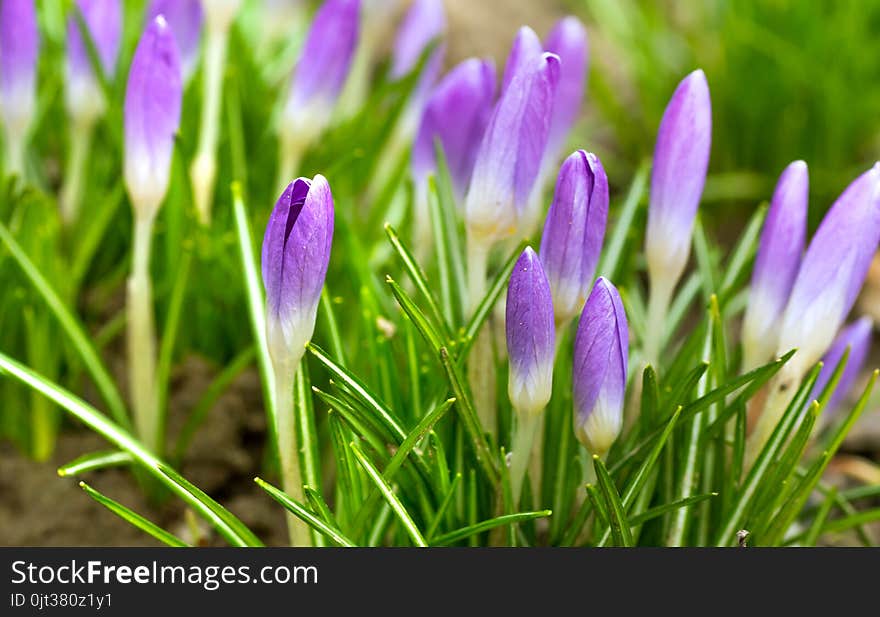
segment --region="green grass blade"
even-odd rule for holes
[[[86,331],[39,270],[21,248],[5,225],[0,222],[0,239],[7,247],[11,255],[59,323],[81,358],[102,397],[106,403],[114,420],[127,429],[131,428],[131,423],[122,398],[116,385],[92,344]]]
[[[597,273],[615,281],[619,272],[620,264],[627,238],[631,229],[640,204],[646,192],[648,175],[650,165],[648,161],[644,161],[639,167],[633,179],[613,231],[607,242],[598,268]]]
[[[616,546],[633,547],[633,539],[626,515],[620,496],[604,464],[598,456],[594,455],[593,462],[597,477],[598,483],[606,504],[612,538]]]
[[[386,282],[390,287],[395,298],[407,316],[425,340],[428,345],[437,353],[444,344],[443,335],[439,333],[430,321],[419,309],[408,294],[388,275]]]
[[[235,517],[212,499],[200,491],[192,491],[194,487],[175,472],[173,477],[166,466],[126,431],[115,424],[105,416],[74,395],[52,383],[0,352],[0,373],[6,373],[47,397],[95,432],[119,448],[129,453],[136,462],[212,524],[227,541],[236,546],[260,546],[261,542]]]
[[[98,452],[88,453],[77,458],[73,461],[62,466],[57,469],[58,475],[62,477],[76,476],[92,471],[114,467],[131,465],[134,461],[131,455],[127,452],[115,450]]]
[[[436,532],[443,520],[449,510],[450,506],[453,502],[458,486],[462,479],[462,474],[458,471],[453,478],[429,526],[425,536],[429,544],[433,544]]]
[[[709,493],[705,494],[695,495],[670,503],[651,508],[629,519],[629,525],[635,527],[643,524],[651,520],[682,508],[688,508],[694,505],[712,498],[718,496],[718,493]]]
[[[551,516],[552,510],[543,510],[541,511],[526,512],[503,515],[486,520],[440,535],[433,539],[432,546],[444,546],[479,534],[497,527],[514,524]]]
[[[322,534],[337,546],[344,547],[356,547],[355,543],[349,539],[338,529],[330,525],[310,511],[304,506],[291,498],[284,492],[258,477],[253,480],[276,501],[315,530]]]
[[[190,545],[142,516],[112,499],[102,494],[84,482],[79,482],[79,486],[94,500],[130,524],[170,547],[189,547]]]
[[[427,543],[406,509],[375,467],[353,441],[349,445],[355,457],[369,477],[379,489],[381,493],[400,521],[410,538],[416,546],[426,547]]]

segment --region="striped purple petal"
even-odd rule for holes
[[[620,296],[615,287],[601,276],[596,282],[583,310],[579,323],[574,345],[573,374],[573,392],[575,432],[581,442],[594,454],[602,455],[609,449],[622,428],[624,398],[626,385],[628,346],[628,325]]]
[[[522,26],[517,33],[506,61],[502,79],[501,93],[505,92],[516,74],[525,71],[530,72],[535,64],[545,51],[537,34],[529,26]]]
[[[553,200],[546,219],[540,247],[540,255],[551,286],[557,323],[566,323],[581,311],[591,286],[601,250],[605,232],[609,203],[607,177],[600,161],[594,154],[579,150],[567,158],[560,169]]]
[[[198,63],[200,47],[201,30],[204,19],[201,0],[153,0],[148,9],[147,14],[148,20],[152,21],[157,15],[163,15],[170,26],[176,41],[181,61],[184,82],[188,82],[192,76]]]
[[[549,401],[552,391],[552,378],[555,350],[555,331],[552,298],[548,281],[538,257],[531,247],[527,247],[518,260],[511,274],[507,294],[505,327],[510,369],[509,373],[508,392],[512,404],[519,412],[532,414],[541,412]]]

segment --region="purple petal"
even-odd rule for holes
[[[519,412],[539,413],[549,401],[552,390],[552,376],[555,351],[555,331],[552,300],[548,281],[538,257],[531,248],[527,247],[518,260],[510,277],[506,306],[506,335],[510,366],[508,393],[512,403]]]
[[[711,105],[706,77],[700,69],[688,75],[678,86],[664,113],[659,129],[654,155],[646,241],[646,250],[649,268],[656,272],[661,272],[676,282],[683,271],[690,250],[692,227],[705,182],[711,143]]]
[[[537,34],[529,26],[523,26],[519,30],[514,40],[506,62],[502,80],[502,93],[506,91],[516,74],[525,71],[529,73],[545,51]]]
[[[416,66],[422,54],[428,45],[443,35],[446,29],[446,20],[442,0],[415,0],[406,14],[398,31],[394,46],[390,74],[393,79],[400,79],[412,71]]]
[[[545,43],[545,50],[559,55],[561,62],[560,77],[553,112],[547,150],[554,159],[565,144],[568,134],[574,125],[579,115],[585,89],[588,61],[588,43],[587,32],[581,21],[571,15],[560,20],[549,33]]]
[[[799,268],[804,248],[807,222],[809,180],[807,166],[802,160],[790,164],[783,172],[779,178],[761,235],[751,281],[749,301],[744,321],[743,341],[748,355],[755,356],[749,364],[755,366],[768,361],[775,352],[778,333],[778,322],[785,308]]]
[[[803,370],[815,363],[826,350],[858,296],[880,238],[880,163],[854,180],[828,211],[810,243],[799,270],[783,318],[778,350],[782,353],[797,347],[796,361]]]
[[[312,180],[300,178],[289,184],[277,202],[268,222],[262,246],[262,273],[267,299],[267,325],[269,329],[270,345],[276,358],[279,353],[289,355],[301,354],[304,345],[310,339],[314,329],[317,308],[329,263],[334,227],[334,205],[329,185],[323,176],[318,175]]]
[[[510,235],[515,231],[519,214],[524,210],[541,164],[546,143],[554,97],[559,75],[559,58],[552,54],[543,54],[532,71],[519,71],[496,105],[479,148],[466,201],[466,216],[471,233],[494,240]]]
[[[579,150],[567,158],[560,169],[553,200],[546,219],[540,249],[541,259],[550,282],[557,319],[559,323],[566,322],[579,313],[587,297],[599,257],[605,232],[609,202],[607,177],[600,161],[594,154]]]
[[[143,202],[157,208],[167,190],[175,134],[179,128],[182,92],[180,65],[175,41],[169,26],[160,15],[148,25],[136,49],[129,73],[124,107],[125,151],[125,177],[127,186],[134,202]]]
[[[204,19],[201,0],[153,0],[149,7],[147,14],[148,20],[152,21],[157,15],[163,15],[172,29],[181,59],[184,82],[188,82],[195,70],[199,57],[201,32]]]
[[[575,431],[580,440],[595,453],[600,454],[606,451],[619,433],[622,423],[623,408],[626,383],[628,346],[628,326],[621,299],[615,287],[601,276],[596,282],[583,310],[574,343],[573,386],[575,417]]]
[[[288,105],[290,110],[300,110],[312,105],[332,107],[335,103],[348,75],[354,51],[358,42],[360,0],[326,0],[317,12],[311,25],[293,76]]]
[[[836,388],[829,400],[823,413],[826,419],[832,416],[855,383],[867,359],[870,346],[873,328],[873,323],[869,317],[863,317],[845,328],[840,332],[823,358],[823,367],[818,377],[811,394],[811,400],[818,399],[833,374],[845,351],[849,348],[849,356]]]
[[[0,5],[0,98],[3,102],[2,109],[8,127],[16,126],[20,131],[25,128],[34,112],[35,102],[36,70],[40,44],[40,39],[33,0],[1,0]]]
[[[122,11],[120,0],[77,0],[74,12],[78,9],[82,14],[83,19],[96,48],[103,72],[109,79],[113,75],[121,41],[122,19]],[[73,14],[68,18],[67,35],[67,47],[70,76],[75,79],[81,75],[92,76],[92,69],[86,43],[83,38],[76,18]]]
[[[413,175],[420,180],[436,169],[435,154],[435,139],[439,139],[443,147],[454,189],[459,198],[463,195],[469,181],[478,149],[491,113],[496,85],[495,69],[491,60],[474,59],[467,59],[454,68],[442,79],[428,100],[413,147]]]

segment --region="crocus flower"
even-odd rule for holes
[[[802,161],[795,161],[785,168],[778,181],[761,235],[751,281],[750,293],[743,326],[744,367],[748,370],[770,360],[776,350],[778,339],[778,323],[786,305],[799,268],[805,242],[808,204],[808,166]]]
[[[496,105],[479,148],[466,200],[466,218],[471,242],[488,245],[515,232],[519,213],[524,209],[539,170],[546,143],[559,72],[559,57],[545,52],[536,62],[525,65],[513,78]]]
[[[552,298],[549,284],[540,260],[531,247],[527,247],[518,260],[511,274],[508,288],[506,306],[506,335],[510,366],[508,392],[512,404],[518,412],[532,415],[540,413],[550,400],[552,389],[552,378],[555,350],[555,335]]]
[[[290,90],[280,127],[283,139],[310,141],[324,129],[329,121],[331,112],[346,79],[358,38],[360,0],[326,0],[317,12],[311,25],[292,79]]]
[[[827,349],[855,301],[861,288],[880,238],[880,163],[854,180],[828,211],[810,243],[795,280],[782,320],[778,349],[781,354],[797,347],[797,355],[785,366],[785,371],[801,373],[814,364]]]
[[[579,150],[567,157],[560,170],[553,200],[545,222],[540,249],[540,256],[550,283],[557,324],[565,324],[581,311],[591,285],[601,249],[606,226],[609,199],[607,177],[600,161],[594,154]]]
[[[530,70],[545,51],[539,38],[532,28],[523,25],[518,31],[507,58],[502,79],[502,93],[505,92],[516,74]]]
[[[603,456],[609,449],[621,430],[627,371],[628,341],[628,325],[621,299],[615,287],[601,276],[596,282],[582,312],[574,344],[573,376],[574,414],[575,434],[588,450],[595,455]]]
[[[429,97],[413,147],[412,164],[413,174],[417,182],[422,182],[425,177],[436,169],[435,152],[435,140],[439,140],[443,148],[456,196],[461,199],[468,185],[479,145],[491,114],[496,85],[495,67],[491,60],[473,58],[464,61],[451,70],[440,82]]]
[[[188,82],[191,78],[198,63],[203,14],[201,0],[153,0],[148,9],[148,20],[152,21],[157,15],[163,15],[169,24],[176,41],[181,61],[184,83]]]
[[[262,276],[266,291],[267,335],[271,358],[276,367],[286,367],[295,370],[314,331],[317,308],[329,261],[334,227],[334,205],[329,185],[323,176],[317,174],[313,180],[299,178],[288,185],[277,202],[268,222],[262,246]]]
[[[40,43],[34,4],[33,0],[3,0],[0,4],[0,97],[7,138],[11,143],[7,144],[12,155],[15,150],[21,151],[36,108],[35,101],[36,67]],[[20,165],[21,161],[6,161],[14,169]]]
[[[682,274],[690,251],[692,227],[705,182],[711,144],[711,106],[708,87],[704,73],[699,69],[690,74],[678,85],[664,113],[659,129],[654,154],[646,239],[646,252],[652,284],[664,278],[673,288]]]
[[[160,15],[150,22],[140,40],[134,55],[129,73],[124,109],[125,154],[124,177],[133,205],[140,216],[152,216],[166,194],[170,176],[170,165],[174,147],[174,138],[180,123],[182,90],[179,57],[173,35],[167,21]]]
[[[553,161],[563,147],[568,134],[576,121],[581,108],[585,87],[588,59],[588,45],[587,32],[580,20],[571,15],[558,21],[548,35],[544,45],[547,51],[557,54],[561,60],[560,76],[553,112],[547,148],[549,161]]]
[[[73,118],[87,122],[100,115],[103,109],[103,94],[95,77],[85,41],[75,15],[71,15],[68,20],[67,33],[67,78],[65,94],[68,111]],[[103,73],[109,79],[113,75],[121,41],[122,19],[122,11],[120,0],[77,0],[74,11],[79,11],[90,36],[94,43]]]
[[[394,79],[400,79],[412,71],[416,66],[424,50],[433,42],[443,35],[446,29],[446,23],[442,0],[415,0],[406,14],[398,31],[393,50],[390,75]],[[420,80],[430,86],[435,80],[442,64],[443,48],[442,43],[433,51],[424,68]]]
[[[872,321],[869,317],[865,316],[841,330],[831,346],[822,359],[823,367],[820,372],[811,395],[811,400],[818,398],[829,381],[845,351],[849,349],[848,359],[837,385],[828,402],[823,413],[823,424],[827,423],[856,381],[867,359],[870,345],[873,327]]]

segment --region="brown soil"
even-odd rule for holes
[[[10,546],[151,546],[159,544],[90,499],[78,486],[78,478],[58,478],[57,468],[85,453],[108,449],[108,443],[86,429],[68,425],[59,437],[57,449],[51,461],[39,464],[29,460],[8,443],[0,443],[0,544]],[[202,429],[196,434],[180,470],[186,477],[232,511],[268,545],[283,545],[285,540],[284,511],[253,482],[253,477],[262,473],[261,465],[266,438],[260,383],[256,371],[250,369],[238,377],[211,410]],[[201,528],[202,537],[196,537],[186,522],[184,506],[177,500],[169,499],[160,504],[150,503],[128,469],[109,469],[88,474],[82,478],[98,490],[188,541],[206,544],[224,544],[209,528]],[[190,357],[178,369],[172,382],[168,432],[175,436],[215,372],[202,360]]]

